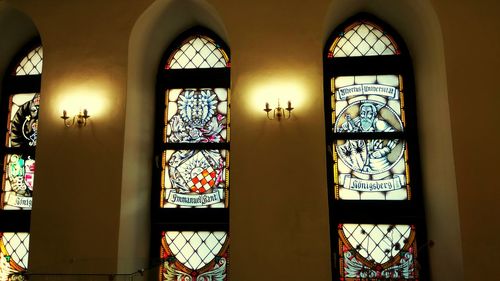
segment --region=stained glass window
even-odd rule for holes
[[[226,232],[222,231],[163,231],[162,237],[161,255],[164,261],[161,266],[160,276],[160,280],[191,280],[191,278],[198,280],[226,280],[228,257],[228,236]]]
[[[418,280],[427,274],[425,263],[426,248],[416,246],[425,244],[424,222],[421,186],[419,182],[418,155],[416,136],[415,100],[410,58],[403,42],[391,28],[370,15],[361,14],[347,21],[334,31],[327,44],[324,55],[325,73],[325,102],[328,167],[328,189],[330,209],[330,223],[338,226],[338,231],[331,234],[332,249],[336,258],[332,261],[336,280],[352,281],[365,280]]]
[[[0,232],[0,280],[24,280],[23,273],[27,270],[29,251],[29,239],[30,237],[29,233],[21,232]]]
[[[157,162],[153,191],[152,241],[154,249],[160,249],[151,253],[154,259],[161,257],[159,276],[161,280],[227,280],[229,215],[230,135],[230,70],[229,49],[217,35],[205,28],[197,27],[183,33],[173,42],[160,65],[158,78],[157,107],[157,140],[155,150]]]
[[[14,59],[3,80],[1,99],[1,103],[3,115],[0,116],[0,122],[3,126],[2,133],[4,137],[3,143],[0,147],[0,157],[3,161],[2,168],[2,185],[0,196],[0,280],[25,280],[24,274],[28,268],[29,245],[30,237],[30,213],[32,208],[35,177],[35,151],[37,143],[38,122],[40,99],[40,88],[43,60],[43,50],[38,40],[20,51]]]
[[[414,280],[418,279],[418,266],[416,262],[417,247],[415,237],[415,227],[411,225],[363,224],[340,224],[338,228],[339,240],[339,249],[340,271],[341,280],[349,281],[366,280]]]

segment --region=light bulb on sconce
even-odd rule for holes
[[[90,118],[90,114],[89,116],[88,113],[87,109],[83,109],[83,112],[81,109],[78,114],[72,117],[69,117],[66,110],[63,110],[63,112],[62,116],[60,116],[63,120],[65,127],[69,127],[75,124],[75,122],[78,127],[85,127],[87,123],[87,119]],[[72,119],[69,122],[68,119]]]
[[[267,102],[266,102],[264,110],[266,113],[268,119],[272,120],[276,119],[279,121],[282,119],[289,119],[291,116],[291,112],[294,108],[291,105],[291,101],[288,101],[287,108],[283,108],[280,106],[280,102],[278,98],[278,104],[276,108],[272,109],[269,107],[269,103]],[[271,110],[273,113],[271,117],[270,115]]]

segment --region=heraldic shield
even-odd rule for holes
[[[366,144],[364,140],[347,140],[344,144],[338,145],[338,152],[340,157],[347,166],[356,171],[362,171],[367,163],[368,159],[368,152]]]

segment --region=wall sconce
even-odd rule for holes
[[[90,116],[89,117],[87,109],[84,109],[82,113],[81,109],[80,112],[76,115],[72,117],[68,117],[66,110],[63,110],[63,112],[62,116],[60,116],[63,120],[65,127],[69,127],[75,124],[75,122],[78,127],[82,127],[86,126],[87,120]],[[69,122],[68,119],[72,119]]]
[[[266,102],[264,111],[266,112],[267,116],[267,118],[271,120],[278,119],[279,122],[282,119],[289,119],[291,116],[291,111],[295,108],[291,107],[291,101],[288,101],[288,104],[287,108],[283,108],[280,106],[280,102],[278,98],[278,106],[272,110],[269,106],[269,104],[270,103]],[[273,111],[272,118],[269,113],[272,111]],[[289,114],[287,116],[286,112],[287,113]]]

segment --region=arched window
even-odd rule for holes
[[[1,102],[0,123],[2,127],[4,139],[4,144],[0,146],[1,156],[3,160],[2,185],[0,205],[0,279],[20,275],[28,269],[30,213],[32,206],[32,197],[34,189],[35,161],[35,153],[37,138],[38,115],[40,95],[40,87],[43,58],[43,50],[38,41],[24,48],[13,61],[3,79]]]
[[[160,280],[172,280],[188,276],[203,276],[214,278],[209,280],[226,280],[228,249],[229,160],[230,121],[229,114],[230,92],[230,68],[229,49],[219,37],[204,28],[197,27],[187,31],[171,44],[160,65],[157,86],[156,169],[153,191],[152,246],[152,256],[161,258]]]
[[[328,148],[328,185],[330,213],[333,276],[335,280],[413,280],[426,279],[425,229],[422,198],[422,187],[419,180],[419,169],[413,76],[410,57],[404,43],[392,29],[370,15],[361,14],[349,20],[334,31],[327,43],[324,54],[326,132]]]

